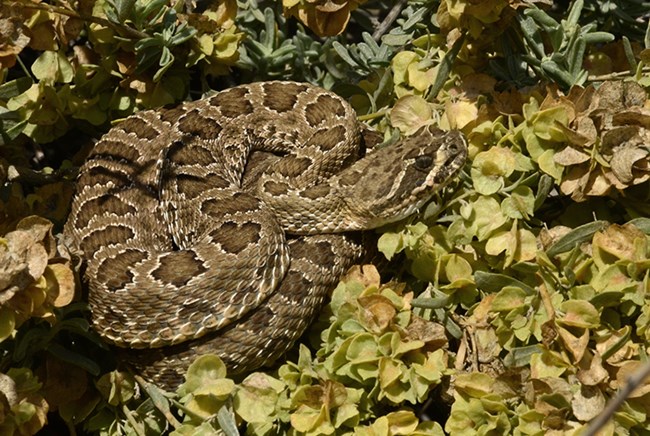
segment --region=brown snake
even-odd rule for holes
[[[64,232],[71,246],[81,251],[88,264],[85,272],[94,327],[107,342],[129,350],[125,357],[148,378],[174,388],[195,355],[211,352],[220,355],[232,372],[248,371],[275,361],[300,336],[322,306],[323,300],[342,274],[364,254],[360,233],[413,214],[458,172],[467,155],[466,143],[460,132],[424,127],[414,135],[365,156],[363,130],[349,104],[335,94],[312,85],[290,82],[261,82],[231,88],[204,99],[183,104],[177,108],[141,111],[111,129],[95,146],[80,171],[76,194]]]

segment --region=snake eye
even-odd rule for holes
[[[433,158],[429,155],[421,155],[416,157],[415,162],[415,167],[420,170],[424,171],[429,170],[433,163]]]

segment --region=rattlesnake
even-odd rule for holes
[[[247,371],[274,361],[301,335],[342,273],[362,256],[364,249],[358,233],[412,215],[461,168],[466,156],[466,144],[460,132],[424,127],[413,136],[364,156],[364,132],[349,104],[335,94],[308,84],[277,81],[238,86],[176,108],[141,111],[114,127],[96,144],[80,171],[72,210],[63,232],[70,246],[82,252],[88,264],[85,272],[94,327],[107,342],[129,350],[125,357],[148,378],[173,387],[196,354],[211,352],[219,354],[233,372]]]

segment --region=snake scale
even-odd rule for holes
[[[207,352],[219,354],[232,373],[248,371],[273,362],[300,336],[319,311],[326,296],[346,270],[365,255],[361,232],[401,219],[415,212],[455,175],[466,159],[467,146],[460,132],[424,127],[412,136],[365,155],[365,143],[374,137],[358,121],[350,104],[332,92],[304,83],[274,81],[240,85],[174,108],[140,111],[114,127],[95,144],[78,176],[77,189],[64,233],[69,245],[83,253],[93,325],[106,342],[126,350],[124,357],[149,380],[174,388],[195,356]]]

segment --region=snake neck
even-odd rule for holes
[[[386,219],[381,216],[386,203],[392,203],[395,195],[390,189],[396,174],[387,172],[380,177],[371,177],[383,160],[380,155],[359,160],[339,173],[322,182],[306,188],[295,188],[286,181],[273,175],[269,176],[262,175],[259,192],[263,200],[274,212],[281,226],[288,234],[305,235],[370,230],[395,220]]]
[[[273,209],[286,233],[298,234],[332,233],[373,229],[402,219],[416,212],[456,175],[466,160],[467,146],[463,136],[458,131],[444,132],[433,128],[426,129],[391,146],[380,149],[366,156],[325,181],[305,188],[295,188],[287,180],[271,175],[262,177],[259,191],[267,205]]]
[[[337,185],[333,179],[306,189],[298,190],[287,189],[280,191],[285,185],[277,182],[270,183],[266,182],[267,187],[272,185],[276,190],[271,192],[267,191],[262,194],[263,200],[273,211],[285,232],[296,235],[306,235],[343,232],[364,230],[368,228],[368,215],[359,214],[350,208],[346,196],[346,192]]]

